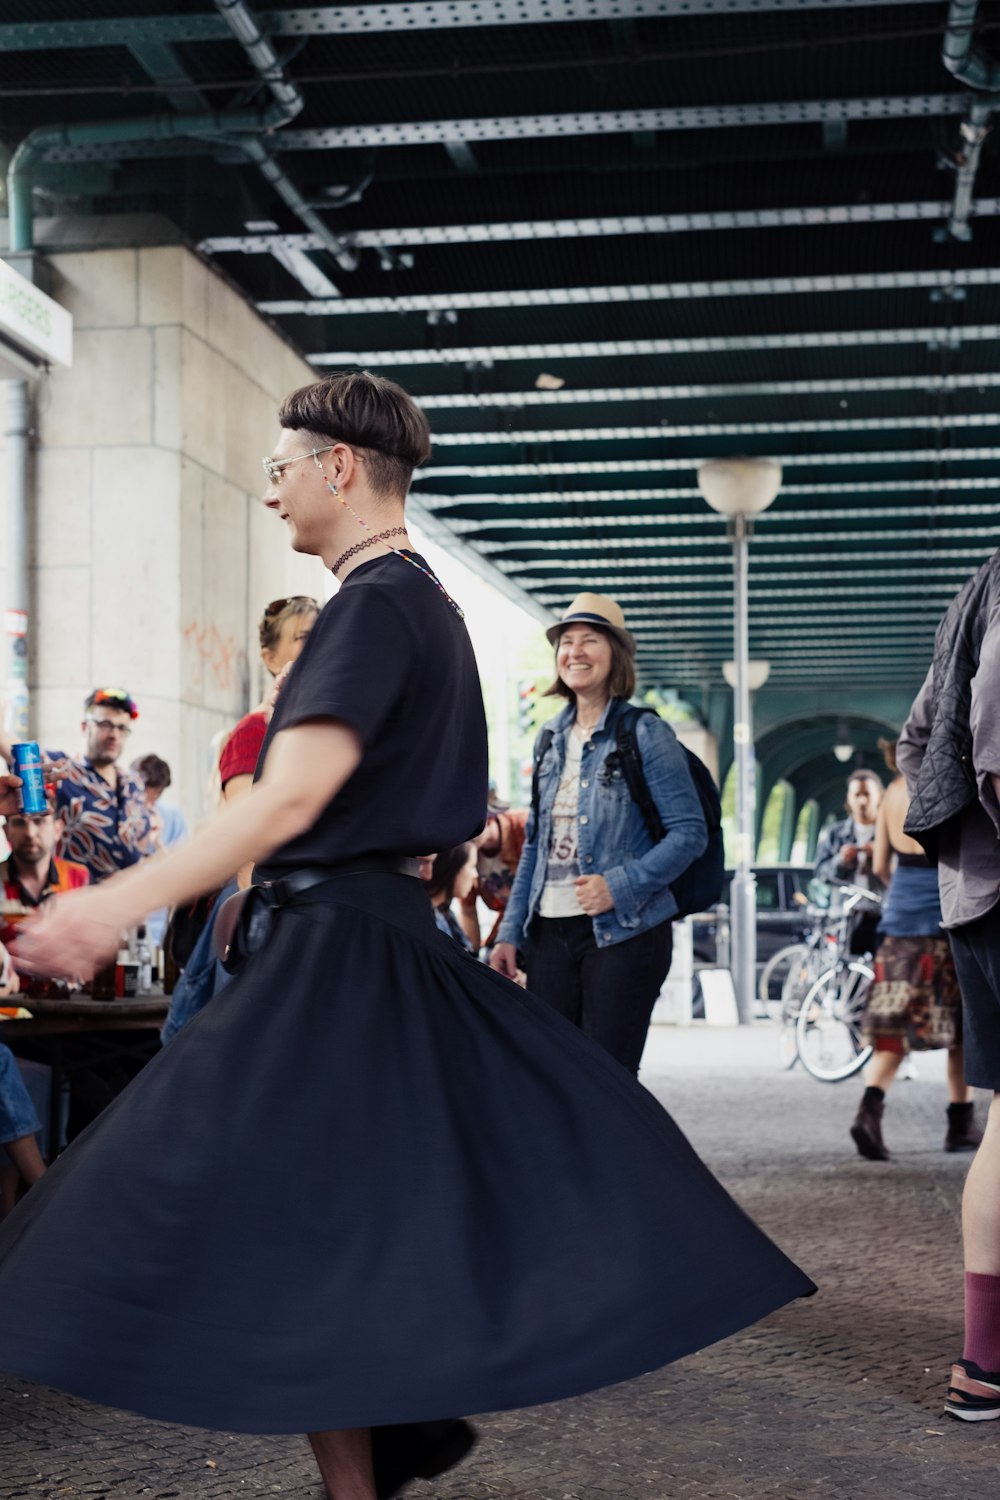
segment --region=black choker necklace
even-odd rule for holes
[[[335,576],[341,566],[352,557],[382,541],[387,537],[406,535],[406,526],[400,526],[372,536],[354,545],[341,554],[331,566],[331,571]]]

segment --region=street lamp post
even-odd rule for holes
[[[771,505],[781,486],[781,465],[766,459],[711,460],[698,469],[698,484],[709,506],[727,517],[734,558],[734,762],[736,781],[736,825],[735,870],[731,890],[731,968],[739,1022],[746,1025],[752,1018],[756,986],[756,889],[753,865],[755,811],[751,690],[766,681],[768,663],[753,663],[764,670],[752,684],[749,651],[748,541],[752,534],[753,518]]]

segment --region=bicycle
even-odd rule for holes
[[[762,971],[759,987],[760,999],[768,1015],[777,1024],[779,1062],[784,1069],[791,1069],[799,1059],[795,1032],[797,1019],[806,993],[830,961],[829,946],[837,941],[835,931],[830,930],[828,906],[812,902],[803,911],[804,938],[797,943],[787,945],[772,956]]]
[[[853,913],[862,901],[878,905],[882,904],[877,894],[854,887],[843,887],[846,896],[837,915],[836,932],[837,955],[833,964],[817,976],[807,991],[798,1010],[795,1025],[797,1052],[806,1070],[819,1081],[838,1082],[855,1075],[868,1061],[873,1049],[862,1042],[861,1022],[868,989],[875,975],[867,958],[851,958],[849,952]]]

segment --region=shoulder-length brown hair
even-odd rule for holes
[[[609,697],[629,700],[633,696],[636,686],[635,664],[633,655],[615,635],[608,631],[601,631],[609,640],[611,648],[611,667],[608,682]],[[559,676],[557,671],[555,681],[543,692],[542,696],[561,696],[574,703],[577,695]],[[557,639],[555,650],[557,659],[559,644]]]

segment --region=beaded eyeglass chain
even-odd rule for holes
[[[415,568],[433,583],[459,618],[465,620],[464,612],[449,594],[435,574],[415,561],[411,556],[384,539],[387,534],[398,534],[397,529],[390,533],[374,534],[365,546],[373,544],[377,541],[383,541],[390,551]],[[369,531],[373,530],[366,521],[354,510],[324,473],[323,477],[329,491],[360,525]],[[361,549],[356,547],[338,559],[333,570],[353,552]]]

